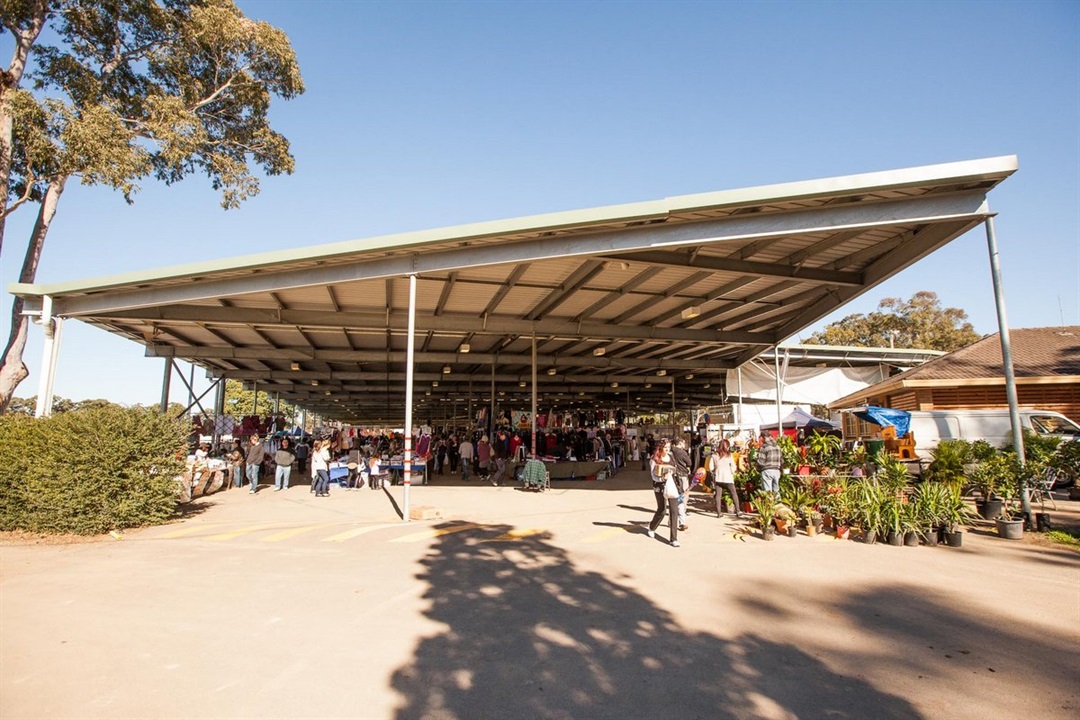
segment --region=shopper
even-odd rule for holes
[[[313,491],[317,497],[325,497],[329,495],[328,488],[329,480],[330,444],[330,440],[322,440],[317,442],[313,449],[312,458],[312,477],[314,482]]]
[[[460,444],[458,453],[460,458],[461,468],[461,477],[463,481],[470,481],[470,472],[474,456],[474,452],[472,443],[468,436],[465,436]]]
[[[689,491],[689,484],[691,473],[691,459],[686,447],[686,439],[679,436],[674,442],[671,454],[675,467],[675,481],[679,491],[678,503],[679,529],[683,531],[688,530],[687,503]]]
[[[758,451],[756,462],[761,472],[761,490],[778,495],[779,491],[779,482],[781,474],[782,454],[776,440],[769,433],[761,433],[762,444]]]
[[[735,483],[736,466],[733,457],[729,440],[723,439],[708,458],[710,472],[713,476],[714,490],[717,518],[721,517],[722,513],[723,496],[725,489],[730,495],[733,503],[736,516],[741,518],[742,515],[739,498]]]
[[[659,526],[666,511],[669,515],[669,524],[670,530],[669,537],[671,546],[679,548],[678,535],[678,497],[666,497],[665,487],[669,478],[674,480],[674,462],[670,453],[669,443],[666,439],[662,439],[656,444],[656,449],[650,460],[650,471],[657,508],[648,528],[648,534],[650,538],[655,537],[655,531]]]
[[[261,466],[264,460],[265,448],[260,439],[258,434],[251,434],[245,460],[246,466],[246,473],[250,486],[249,493],[256,494],[259,482],[259,474]]]
[[[289,487],[292,465],[296,458],[292,448],[291,443],[288,437],[283,437],[277,450],[274,456],[275,468],[275,492],[283,489],[287,490]]]

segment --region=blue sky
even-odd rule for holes
[[[710,191],[1012,154],[1019,155],[1020,170],[989,196],[996,220],[1011,327],[1080,324],[1080,2],[348,2],[248,0],[238,4],[251,17],[271,22],[291,36],[308,92],[273,109],[274,126],[291,140],[297,168],[295,175],[263,179],[262,193],[239,210],[224,212],[205,178],[193,176],[170,188],[147,179],[131,207],[108,189],[67,186],[37,276],[45,283],[383,234]],[[66,324],[55,389],[62,397],[152,403],[159,399],[163,360],[142,358],[141,347],[71,321]],[[934,290],[946,306],[963,308],[981,334],[997,331],[984,232],[978,228],[826,319],[873,310],[880,299]],[[16,279],[32,217],[24,210],[9,219],[0,271],[4,287]],[[36,394],[42,335],[33,327],[26,358],[32,374],[16,395]],[[0,321],[7,336],[10,296],[5,293]],[[10,58],[10,36],[0,36],[0,57]],[[174,380],[173,399],[186,394]]]

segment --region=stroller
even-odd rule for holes
[[[518,472],[518,479],[522,484],[523,489],[543,491],[550,488],[550,474],[545,465],[540,459],[533,458],[526,461],[520,468]]]

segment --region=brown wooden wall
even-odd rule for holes
[[[1008,403],[1004,386],[972,386],[966,387],[905,389],[891,395],[866,398],[865,404],[911,411],[919,410],[968,409],[989,409],[1008,408]],[[1080,424],[1080,384],[1074,383],[1067,384],[1017,385],[1019,406],[1058,412]]]

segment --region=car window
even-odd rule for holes
[[[1080,434],[1080,426],[1079,426],[1065,418],[1051,415],[1032,415],[1030,418],[1033,428],[1040,434],[1060,434],[1075,435]]]

